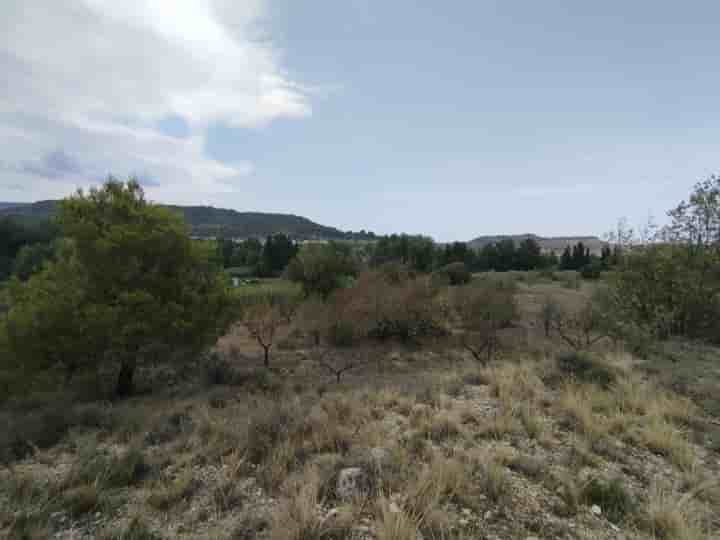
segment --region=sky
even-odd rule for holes
[[[440,241],[467,240],[483,234],[602,235],[622,216],[639,225],[652,216],[661,224],[666,211],[688,195],[694,183],[720,170],[720,1],[608,0],[601,2],[558,0],[456,0],[452,2],[388,0],[2,0],[0,14],[0,201],[29,201],[61,197],[99,183],[109,175],[139,178],[149,198],[158,202],[217,206],[239,210],[293,213],[339,229],[426,234]]]

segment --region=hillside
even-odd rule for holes
[[[566,246],[571,246],[581,242],[590,249],[591,254],[600,254],[602,248],[605,242],[594,236],[543,237],[530,233],[518,235],[502,235],[480,236],[470,241],[469,244],[473,249],[480,249],[490,243],[497,242],[502,240],[511,239],[517,244],[529,238],[535,239],[540,245],[543,251],[552,251],[558,254],[562,253]]]
[[[182,214],[191,228],[193,236],[212,237],[222,234],[234,237],[262,237],[276,233],[283,233],[299,239],[346,239],[350,238],[361,239],[369,235],[357,233],[347,233],[335,228],[318,224],[304,217],[288,214],[253,212],[240,212],[233,210],[202,206],[178,206],[168,205],[167,208]],[[10,203],[0,203],[0,217],[11,217],[24,221],[48,219],[55,213],[58,201],[40,201],[32,204]]]

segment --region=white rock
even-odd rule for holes
[[[602,512],[601,508],[597,505],[592,505],[591,510],[591,511],[594,515],[598,516],[602,514]]]
[[[388,509],[390,513],[397,514],[401,512],[401,510],[397,503],[393,501],[390,501]]]
[[[472,510],[468,508],[464,508],[463,510],[462,508],[462,513],[467,516],[471,514],[472,514]]]

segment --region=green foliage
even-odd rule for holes
[[[437,271],[438,275],[446,278],[449,285],[454,286],[463,285],[469,283],[471,279],[471,274],[463,262],[453,262],[441,268]]]
[[[559,370],[564,374],[572,377],[580,381],[597,384],[605,388],[610,387],[617,379],[618,375],[617,371],[610,366],[589,353],[573,351],[561,353],[557,357],[557,365]]]
[[[589,505],[597,505],[601,508],[604,515],[613,523],[620,523],[628,516],[633,514],[637,509],[637,504],[634,499],[623,486],[620,478],[615,478],[610,481],[604,481],[597,478],[593,478],[583,487],[582,494],[582,498],[585,503]]]
[[[287,236],[282,234],[276,234],[267,237],[264,245],[258,270],[259,276],[268,277],[279,276],[285,269],[298,252],[298,245],[291,239]]]
[[[23,246],[18,253],[13,266],[13,274],[23,281],[27,280],[32,275],[40,271],[45,263],[53,259],[56,247],[54,243],[36,243]]]
[[[56,226],[48,222],[42,221],[36,223],[26,224],[18,220],[5,217],[0,220],[0,281],[7,279],[13,272],[17,263],[16,259],[23,248],[39,245],[50,245],[57,236],[58,232]]]
[[[356,263],[348,248],[339,244],[331,243],[329,244],[309,244],[302,247],[297,255],[288,266],[287,273],[288,278],[292,281],[300,283],[306,296],[310,296],[316,294],[325,299],[336,289],[346,284],[349,278],[355,276],[357,272]]]
[[[105,360],[114,361],[119,367],[116,393],[124,396],[132,391],[136,365],[147,358],[147,350],[159,344],[196,352],[215,340],[226,325],[227,292],[220,274],[211,262],[211,254],[204,245],[192,243],[181,219],[167,210],[145,201],[141,186],[134,179],[125,183],[110,179],[103,187],[86,193],[81,191],[61,203],[58,219],[67,240],[56,259],[23,284],[17,282],[10,288],[10,306],[6,326],[8,346],[20,369],[32,370],[62,367],[69,378],[82,367],[96,367]]]
[[[674,335],[717,340],[720,317],[720,276],[717,271],[720,266],[720,254],[713,251],[698,250],[679,245],[653,245],[633,252],[625,257],[617,268],[612,284],[620,315],[626,320],[632,320],[645,327],[657,337],[664,338]]]
[[[371,265],[378,266],[391,262],[399,263],[418,272],[429,272],[435,263],[436,251],[434,240],[425,236],[395,235],[380,237],[374,247],[371,257]]]
[[[603,268],[603,264],[600,260],[596,258],[592,258],[591,262],[582,267],[580,271],[580,274],[583,279],[591,280],[595,280],[600,279]]]

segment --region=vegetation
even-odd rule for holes
[[[160,344],[189,352],[202,350],[223,332],[225,323],[222,314],[226,306],[226,292],[219,274],[208,262],[208,255],[191,242],[181,220],[167,211],[145,201],[140,185],[133,180],[123,183],[111,179],[102,188],[76,194],[62,203],[58,219],[66,241],[55,262],[48,264],[25,283],[15,282],[10,289],[10,307],[4,327],[8,350],[6,359],[29,371],[61,369],[68,381],[81,370],[97,370],[106,360],[118,366],[116,394],[124,397],[132,392],[136,367],[149,359],[149,350]]]
[[[568,250],[586,263],[575,270],[548,268],[531,240],[520,245],[500,239],[482,254],[461,243],[436,246],[423,237],[389,237],[374,247],[311,243],[299,247],[288,237],[273,239],[266,256],[260,242],[192,241],[180,218],[145,201],[137,183],[112,182],[62,203],[58,221],[62,236],[51,257],[25,280],[13,279],[7,291],[7,312],[2,319],[0,379],[7,396],[0,407],[0,536],[14,538],[78,535],[101,538],[348,538],[426,539],[568,537],[579,534],[598,539],[716,538],[719,497],[714,457],[720,445],[716,335],[713,331],[715,247],[710,225],[692,229],[713,208],[715,179],[673,214],[674,228],[650,243],[624,242],[589,262],[602,268],[598,279],[588,266],[585,246]],[[275,255],[287,263],[286,279],[266,278],[228,290],[221,263],[268,265]],[[523,270],[469,274],[492,255],[498,268]],[[119,401],[136,378],[143,391]],[[694,287],[684,301],[679,291]]]

